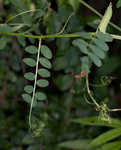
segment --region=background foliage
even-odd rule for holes
[[[121,146],[121,131],[120,112],[111,112],[110,116],[114,118],[110,123],[99,119],[99,112],[96,110],[94,105],[89,105],[83,96],[89,97],[86,89],[85,76],[83,69],[90,72],[89,77],[89,84],[94,96],[100,104],[106,103],[111,108],[120,108],[121,106],[120,81],[121,71],[121,62],[120,41],[115,40],[107,45],[110,47],[108,52],[103,51],[99,56],[102,58],[97,57],[100,51],[100,50],[94,55],[90,54],[91,61],[89,63],[86,55],[89,53],[82,50],[87,48],[84,42],[89,43],[92,38],[88,32],[95,32],[99,22],[99,18],[82,5],[79,1],[67,0],[47,0],[0,0],[0,24],[6,23],[10,25],[0,29],[0,33],[2,31],[23,33],[37,35],[59,33],[70,15],[74,13],[70,19],[63,33],[77,33],[81,35],[81,40],[76,38],[50,38],[42,41],[42,45],[45,46],[40,56],[46,58],[46,62],[50,60],[50,67],[43,65],[41,60],[38,68],[46,67],[46,73],[40,70],[40,77],[44,80],[46,79],[48,87],[45,87],[45,81],[43,87],[37,87],[37,91],[39,94],[36,93],[37,104],[34,104],[32,115],[33,132],[29,131],[28,122],[29,107],[30,107],[27,95],[24,95],[25,102],[21,95],[25,92],[31,94],[33,83],[32,79],[34,74],[25,74],[28,72],[35,73],[35,66],[33,61],[31,66],[31,61],[24,58],[29,58],[36,59],[35,55],[38,47],[38,40],[32,38],[14,37],[4,35],[0,35],[0,118],[1,123],[0,130],[1,135],[0,138],[0,149],[5,150],[56,150],[69,149],[90,150],[95,148],[97,150],[120,150]],[[121,1],[113,1],[113,14],[112,21],[120,26],[121,23],[120,18],[120,9]],[[103,0],[96,4],[96,0],[94,1],[89,0],[88,3],[98,10],[103,14],[109,4],[109,0]],[[110,33],[120,34],[120,32],[109,26],[107,31]],[[31,9],[37,9],[37,11],[33,11],[14,17],[15,15]],[[100,85],[102,80],[106,82],[106,86],[91,86],[91,85]],[[103,49],[106,41],[103,40]],[[45,48],[48,53],[44,53]],[[24,88],[29,84],[29,88]],[[25,65],[24,62],[30,66]],[[102,40],[100,39],[99,45]]]

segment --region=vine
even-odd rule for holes
[[[29,122],[30,128],[32,128],[31,121],[32,109],[35,96],[36,85],[37,81],[37,75],[38,71],[39,59],[40,55],[41,43],[42,42],[40,38],[38,49],[37,59],[36,63],[36,67],[35,78],[34,85],[32,98],[31,103],[29,115]]]
[[[51,69],[52,65],[50,61],[52,57],[52,53],[50,49],[46,46],[45,45],[41,45],[42,39],[51,38],[66,38],[64,37],[73,38],[79,38],[72,41],[72,45],[77,48],[80,52],[82,54],[80,58],[81,60],[81,69],[85,71],[86,73],[85,81],[86,85],[87,92],[89,96],[89,97],[95,105],[97,110],[100,111],[101,117],[102,115],[103,120],[108,120],[109,122],[109,117],[108,112],[113,111],[118,111],[121,109],[109,109],[106,104],[102,104],[102,105],[98,104],[94,97],[92,96],[91,91],[89,87],[92,84],[89,84],[89,80],[88,76],[90,72],[90,69],[93,64],[97,66],[98,67],[102,66],[102,63],[104,59],[109,48],[106,42],[112,42],[113,39],[120,39],[121,41],[121,36],[105,33],[108,24],[109,24],[113,27],[119,31],[121,31],[121,28],[110,22],[110,20],[112,13],[112,8],[111,3],[109,6],[104,16],[103,16],[90,6],[82,0],[79,0],[82,4],[92,11],[100,17],[102,18],[101,22],[97,29],[98,30],[94,33],[81,33],[83,32],[78,33],[64,34],[63,33],[69,21],[73,14],[73,13],[69,16],[62,29],[60,32],[52,35],[36,35],[21,33],[17,33],[15,29],[11,27],[7,24],[1,24],[0,27],[0,34],[5,35],[7,35],[19,37],[19,36],[36,39],[39,39],[39,44],[38,49],[33,45],[29,46],[25,48],[25,51],[32,55],[31,57],[23,59],[24,63],[30,67],[35,67],[35,74],[32,72],[25,73],[24,76],[27,80],[32,81],[34,81],[34,86],[29,85],[25,86],[24,90],[25,90],[26,93],[22,95],[25,101],[29,103],[30,103],[29,120],[29,125],[32,130],[32,125],[31,121],[32,117],[32,108],[37,104],[37,100],[41,101],[47,98],[46,94],[43,92],[36,92],[36,86],[40,87],[41,88],[47,87],[49,84],[48,80],[44,79],[38,79],[38,74],[43,78],[47,78],[51,76],[50,71],[49,73],[48,69]],[[37,10],[29,10],[14,16],[6,21],[6,23],[19,16],[32,11],[39,11]],[[39,69],[39,63],[40,61],[40,65],[44,67],[44,68]],[[33,58],[36,53],[37,55],[36,62],[34,58]],[[103,82],[104,84],[102,85],[108,85]],[[85,98],[87,102],[87,98],[85,97]],[[40,54],[42,54],[41,58]],[[32,97],[30,96],[32,93]],[[96,86],[98,85],[93,85]]]

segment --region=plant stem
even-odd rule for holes
[[[34,101],[36,88],[37,76],[38,69],[39,61],[40,51],[41,47],[41,43],[42,39],[39,40],[38,52],[36,66],[36,70],[35,75],[34,86],[32,98],[30,107],[29,116],[29,123],[30,129],[32,129],[31,118],[32,114],[32,110]]]
[[[75,33],[69,34],[59,34],[45,35],[39,35],[25,34],[21,33],[7,32],[0,32],[0,34],[14,36],[18,37],[16,36],[29,37],[36,39],[40,39],[41,37],[41,39],[52,38],[71,38],[74,37],[72,38],[76,37],[80,37],[80,35],[78,34],[73,34]],[[121,40],[121,36],[120,35],[116,35],[110,34],[111,35],[113,39]],[[92,32],[89,34],[94,34],[96,33],[92,33]]]
[[[62,34],[64,31],[69,21],[74,14],[73,12],[68,18],[60,32],[56,34]]]
[[[59,34],[45,35],[38,35],[24,34],[20,33],[6,32],[0,32],[0,34],[13,36],[17,36],[30,37],[35,39],[39,39],[52,38],[60,38],[71,37],[69,38],[74,37],[80,37],[80,35],[78,34]]]
[[[9,18],[8,19],[6,22],[6,24],[17,17],[27,13],[38,11],[41,11],[38,9],[30,9],[32,10],[23,11],[20,13],[16,15]]]
[[[113,39],[121,40],[121,36],[119,35],[109,34],[111,35]]]
[[[93,102],[97,107],[97,108],[101,108],[100,107],[99,105],[93,97],[89,88],[89,87],[88,74],[86,74],[86,81],[87,91],[90,97]]]

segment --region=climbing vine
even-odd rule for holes
[[[48,34],[51,30],[58,30],[50,27],[53,22],[49,24],[46,32],[47,34],[42,33],[38,30],[38,28],[41,23],[40,18],[40,13],[35,16],[40,22],[36,25],[37,29],[32,22],[30,25],[25,23],[24,24],[14,25],[14,27],[8,23],[21,16],[22,16],[25,22],[26,22],[26,15],[31,12],[41,13],[39,9],[34,9],[20,12],[16,15],[9,18],[7,20],[4,24],[0,24],[0,33],[4,42],[4,37],[9,36],[15,36],[22,47],[24,51],[23,61],[26,66],[26,72],[24,72],[24,77],[27,81],[23,91],[22,97],[24,101],[28,103],[30,107],[28,117],[29,127],[32,131],[36,137],[41,136],[46,130],[49,121],[53,121],[50,119],[53,116],[58,119],[58,114],[54,114],[54,110],[56,110],[56,104],[53,108],[44,107],[41,111],[43,111],[43,114],[38,114],[38,109],[42,107],[39,105],[49,104],[48,99],[56,99],[52,94],[51,96],[47,93],[52,92],[55,85],[61,92],[66,91],[64,97],[69,97],[67,110],[67,114],[64,116],[69,115],[69,112],[75,109],[75,106],[71,106],[71,102],[74,96],[79,96],[87,103],[91,106],[93,105],[99,113],[97,118],[93,118],[90,122],[89,117],[86,123],[87,125],[93,120],[94,125],[98,120],[100,125],[106,122],[110,127],[109,123],[115,121],[111,118],[109,113],[115,111],[120,111],[121,109],[116,108],[112,109],[108,106],[106,102],[101,101],[97,98],[93,89],[94,88],[106,87],[111,83],[112,79],[107,76],[100,76],[96,82],[97,83],[90,81],[90,76],[92,69],[94,66],[98,68],[102,67],[106,57],[108,56],[109,47],[108,43],[112,42],[114,38],[115,39],[121,40],[121,36],[113,34],[107,33],[107,29],[109,24],[117,30],[121,32],[121,29],[116,25],[110,22],[112,14],[112,4],[110,3],[104,15],[103,16],[85,2],[83,0],[79,0],[80,3],[85,6],[101,18],[99,25],[95,27],[95,32],[87,32],[81,29],[78,31],[70,32],[69,24],[75,15],[76,9],[78,9],[78,3],[74,3],[74,5],[72,1],[69,1],[75,12],[68,13],[68,17],[64,18],[61,25],[57,24],[59,26],[59,30],[53,34]],[[50,16],[58,19],[58,16],[51,16],[51,13],[44,16],[43,20],[43,24],[47,24],[48,19]],[[57,47],[53,50],[49,44],[49,43],[51,41],[57,40]],[[98,141],[102,138],[99,137],[90,144],[92,147],[100,144]],[[58,47],[63,51],[53,52]],[[49,118],[49,113],[51,109],[52,109],[52,116]],[[50,80],[53,80],[54,85],[50,85]],[[119,132],[119,130],[115,129],[111,132]],[[118,0],[117,6],[120,7],[120,3]],[[46,90],[49,86],[51,91]],[[70,50],[66,51],[64,46]],[[48,7],[44,9],[50,9],[48,3]],[[26,45],[26,40],[30,44]],[[68,42],[72,46],[68,47]],[[73,121],[78,123],[78,119]],[[36,29],[35,34],[32,34]],[[66,43],[61,45],[61,42]],[[53,74],[56,74],[54,79]],[[79,122],[84,122],[84,119]],[[72,61],[72,57],[74,58]],[[109,138],[107,141],[111,139]],[[63,146],[63,144],[59,146]],[[67,84],[64,83],[67,82]],[[119,136],[119,134],[116,135]]]

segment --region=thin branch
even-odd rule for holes
[[[89,87],[88,74],[86,74],[86,81],[87,91],[90,97],[93,102],[97,107],[98,108],[100,108],[100,106],[96,101],[92,95],[90,90]]]
[[[31,103],[29,115],[29,123],[30,129],[32,129],[31,118],[32,114],[32,110],[34,101],[36,88],[37,76],[38,69],[39,61],[40,51],[41,47],[41,43],[42,39],[39,40],[38,52],[36,66],[36,70],[35,75],[34,86],[32,98]]]
[[[39,39],[52,38],[60,38],[71,37],[69,38],[74,37],[80,37],[80,35],[78,34],[59,34],[45,35],[36,35],[24,34],[20,33],[6,32],[0,32],[0,34],[13,36],[17,36],[30,37],[35,39]]]
[[[59,33],[56,34],[62,34],[64,31],[69,21],[74,14],[73,12],[70,16],[69,14],[69,16],[63,27]]]
[[[8,19],[6,22],[6,24],[17,17],[27,13],[38,11],[41,11],[38,9],[30,9],[32,10],[23,11],[20,13],[9,18]]]

